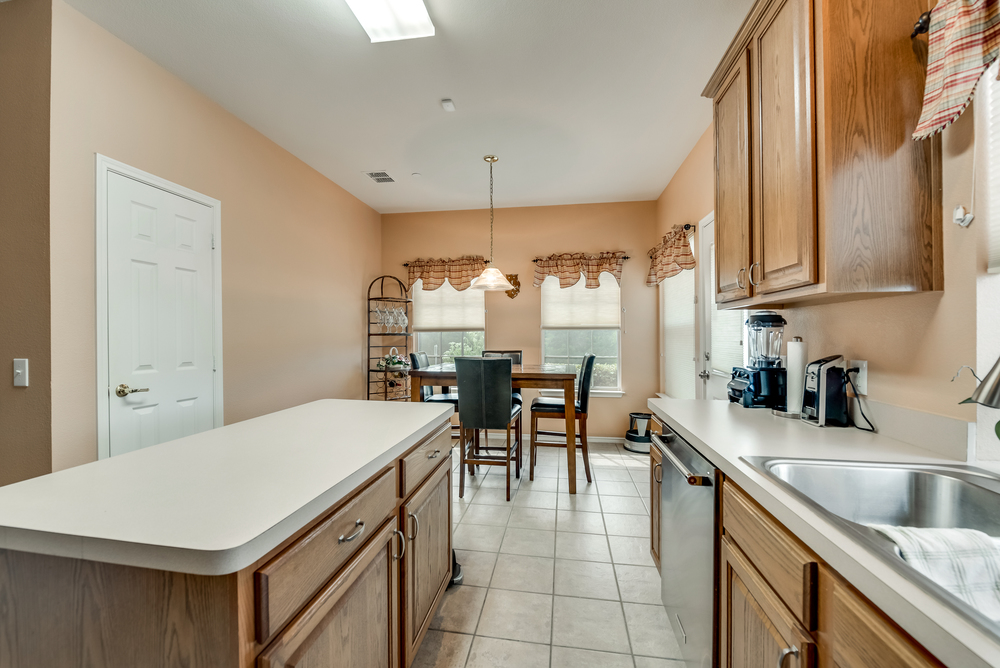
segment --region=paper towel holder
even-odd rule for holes
[[[800,419],[801,415],[799,412],[793,412],[781,411],[776,409],[772,409],[772,414],[776,416],[791,419]],[[792,338],[792,342],[802,342],[803,340],[801,336],[796,336]],[[786,399],[786,407],[788,404],[787,397]],[[787,382],[786,387],[787,389]]]

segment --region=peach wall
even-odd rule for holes
[[[866,359],[869,363],[869,396],[871,400],[970,421],[976,419],[973,408],[957,404],[975,388],[970,374],[953,383],[951,379],[961,364],[976,365],[976,231],[961,228],[950,222],[950,213],[956,204],[971,205],[974,126],[971,107],[959,120],[945,131],[943,139],[943,228],[945,291],[786,309],[783,314],[789,322],[784,337],[801,336],[809,345],[809,357],[815,359],[840,352],[850,359]],[[657,200],[657,230],[660,235],[675,224],[698,221],[714,209],[714,139],[710,126]]]
[[[645,254],[655,240],[655,202],[627,202],[619,203],[497,209],[495,216],[495,265],[505,273],[517,273],[521,283],[521,292],[513,301],[502,292],[487,292],[487,347],[524,350],[526,364],[541,361],[540,289],[532,286],[533,257],[560,252],[595,252],[605,250],[624,250],[633,258],[626,262],[622,279],[623,330],[622,337],[622,380],[625,396],[621,398],[593,398],[588,424],[590,436],[623,437],[627,428],[629,412],[645,410],[647,398],[656,394],[658,382],[656,291],[644,285],[648,264]],[[382,215],[382,264],[384,272],[406,279],[403,262],[421,257],[456,257],[469,254],[489,255],[489,210],[466,210]]]
[[[230,423],[323,397],[362,398],[364,389],[363,364],[365,289],[380,270],[380,215],[198,92],[61,1],[53,4],[51,159],[52,349],[53,380],[52,467],[61,469],[96,459],[96,420],[94,154],[100,153],[222,201],[222,243],[225,421]]]
[[[49,424],[51,405],[49,353],[50,339],[49,294],[49,167],[48,156],[51,5],[48,0],[21,0],[0,4],[0,175],[0,356],[0,485],[50,472],[51,468],[51,442]],[[29,358],[29,387],[14,388],[11,382],[13,358]]]

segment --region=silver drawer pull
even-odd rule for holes
[[[708,476],[693,474],[677,457],[670,448],[669,449],[656,433],[650,435],[654,442],[659,447],[663,454],[671,463],[674,467],[687,481],[689,485],[696,486],[712,486],[712,479]]]
[[[675,618],[680,629],[682,637],[682,641],[685,645],[687,641],[687,636],[680,618],[678,614],[675,614]]]
[[[393,561],[398,560],[402,558],[405,554],[406,546],[406,540],[404,535],[399,529],[394,530],[394,534],[399,535],[400,551],[398,555],[394,554],[393,557]]]
[[[779,655],[777,661],[776,668],[783,668],[785,660],[788,656],[792,656],[797,658],[799,655],[799,651],[797,647],[793,646],[792,647],[783,649]]]
[[[428,454],[427,458],[429,459],[433,459],[438,457],[441,451],[437,449],[433,451],[433,453]]]
[[[354,540],[363,533],[365,527],[365,523],[360,519],[356,520],[356,525],[357,529],[349,536],[341,535],[338,540],[338,543],[350,542]]]
[[[409,536],[409,540],[413,541],[416,537],[419,530],[419,522],[417,516],[411,513],[410,512],[409,517],[413,519],[414,526],[413,535]]]
[[[654,465],[653,474],[653,478],[656,483],[662,483],[662,463],[658,463]],[[657,470],[661,471],[660,472],[660,476],[658,479],[656,475]]]

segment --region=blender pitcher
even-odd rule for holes
[[[748,318],[746,322],[749,350],[749,369],[758,369],[777,368],[781,366],[780,356],[784,324],[787,324],[783,317],[773,311],[765,311],[753,312]]]

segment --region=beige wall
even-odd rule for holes
[[[55,0],[53,10],[51,155],[52,357],[52,465],[57,470],[96,459],[96,420],[94,156],[98,152],[222,201],[222,244],[225,420],[230,423],[323,397],[361,398],[363,394],[364,297],[368,282],[380,272],[380,218],[376,212],[204,96],[65,4]],[[22,0],[0,7],[0,11],[22,5]]]
[[[809,346],[809,356],[813,359],[840,352],[850,359],[866,359],[869,363],[869,399],[876,401],[970,421],[975,420],[975,409],[957,404],[975,388],[970,374],[952,384],[951,379],[961,364],[976,365],[976,231],[963,229],[950,222],[950,212],[957,203],[971,208],[972,169],[974,126],[971,109],[945,131],[943,139],[943,224],[945,291],[938,293],[920,294],[787,309],[783,313],[789,323],[784,337],[802,336]],[[714,140],[710,126],[657,201],[657,231],[661,235],[674,224],[699,221],[714,208]]]
[[[648,264],[645,254],[655,240],[655,202],[627,202],[621,203],[498,209],[496,213],[495,265],[505,273],[518,273],[522,292],[513,301],[502,292],[486,292],[488,347],[523,350],[526,363],[539,363],[541,358],[540,289],[532,286],[534,257],[559,252],[627,251],[631,258],[625,265],[622,280],[623,327],[622,342],[622,381],[626,395],[622,398],[593,398],[587,426],[592,436],[623,437],[628,425],[628,412],[646,409],[646,399],[657,392],[658,364],[656,322],[656,291],[644,285]],[[382,270],[406,280],[403,262],[421,257],[455,257],[472,254],[489,255],[489,210],[470,210],[382,215]]]
[[[51,459],[49,421],[51,406],[49,353],[50,339],[49,297],[49,159],[49,96],[51,4],[46,0],[20,0],[0,4],[0,185],[0,364],[0,485],[49,472]],[[16,389],[12,384],[12,362],[14,358],[29,358],[30,387]]]

